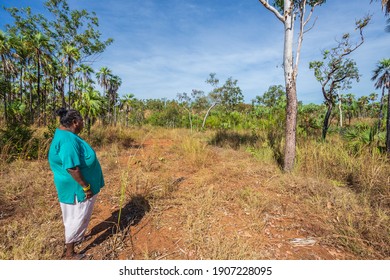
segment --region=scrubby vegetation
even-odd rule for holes
[[[290,174],[282,172],[285,140],[286,94],[283,86],[274,85],[247,105],[237,80],[229,78],[222,85],[214,72],[205,80],[213,89],[207,93],[198,90],[178,94],[176,99],[139,99],[132,94],[118,95],[121,79],[104,66],[97,72],[82,63],[86,57],[100,53],[111,43],[111,39],[101,40],[96,18],[87,12],[71,10],[65,1],[46,1],[51,18],[31,14],[29,9],[7,9],[16,22],[0,34],[0,259],[60,259],[63,244],[61,219],[50,170],[47,163],[47,152],[55,129],[58,125],[54,112],[59,107],[75,108],[83,114],[86,126],[82,136],[96,149],[106,178],[107,187],[102,191],[92,227],[93,241],[82,248],[96,259],[258,259],[262,258],[387,259],[390,255],[389,94],[389,61],[380,61],[373,77],[377,89],[383,89],[381,99],[375,93],[357,98],[351,93],[334,96],[332,110],[324,104],[299,104],[295,167]],[[289,240],[298,237],[313,237],[317,246],[292,251]],[[102,94],[94,88],[97,82],[103,88]],[[326,120],[326,140],[323,136],[324,120]],[[77,29],[84,24],[89,29]]]
[[[270,132],[258,130],[192,132],[188,129],[161,128],[150,126],[140,128],[118,127],[104,128],[96,124],[88,137],[86,131],[82,136],[95,145],[105,173],[107,184],[100,197],[105,212],[97,210],[98,221],[105,219],[104,215],[107,211],[115,217],[105,226],[109,228],[105,242],[97,246],[88,247],[90,251],[95,249],[94,259],[115,259],[124,254],[126,258],[147,259],[201,259],[312,258],[333,259],[333,256],[318,252],[290,256],[272,253],[267,233],[271,217],[279,217],[277,221],[292,219],[288,224],[283,224],[283,231],[295,224],[306,231],[303,235],[313,236],[323,248],[333,247],[343,251],[337,258],[358,259],[383,259],[388,257],[390,248],[389,229],[390,222],[389,161],[378,150],[367,147],[357,153],[350,150],[348,143],[341,135],[335,134],[325,143],[314,138],[310,139],[302,137],[299,142],[296,169],[290,174],[281,172],[275,151],[268,139]],[[61,257],[63,229],[50,171],[45,157],[32,160],[22,153],[19,158],[1,164],[1,196],[0,245],[3,259],[55,259]],[[143,221],[156,231],[162,228],[173,228],[185,238],[178,243],[185,253],[172,249],[163,250],[167,244],[151,244],[138,252],[131,233]],[[49,142],[43,137],[39,145],[41,150],[47,150]],[[240,236],[243,232],[252,238]]]

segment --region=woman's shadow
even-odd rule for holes
[[[122,231],[125,235],[129,232],[129,227],[136,225],[140,222],[147,212],[150,211],[150,206],[147,200],[141,195],[137,195],[132,198],[121,210],[117,210],[107,219],[92,228],[90,234],[86,238],[101,234],[92,242],[79,253],[85,253],[90,249],[101,244],[115,234]],[[119,222],[117,221],[119,216]]]

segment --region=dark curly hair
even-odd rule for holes
[[[61,108],[56,111],[56,113],[60,118],[60,124],[67,128],[71,126],[74,120],[78,120],[82,119],[82,117],[80,113],[77,110],[71,109],[68,110],[64,108]]]

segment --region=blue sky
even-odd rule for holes
[[[222,84],[230,77],[237,80],[247,102],[266,91],[272,85],[284,84],[282,63],[283,49],[283,25],[275,16],[261,5],[258,0],[81,0],[67,0],[72,9],[86,9],[97,13],[103,38],[112,37],[114,42],[91,66],[97,71],[101,66],[106,66],[122,79],[120,94],[133,93],[138,99],[161,98],[175,99],[178,93],[190,92],[194,89],[202,90],[208,93],[212,87],[204,82],[213,71]],[[372,72],[379,60],[389,57],[390,33],[383,32],[387,22],[379,2],[370,4],[370,0],[328,0],[326,4],[316,9],[314,15],[317,19],[314,28],[305,34],[299,67],[297,87],[299,100],[305,103],[321,103],[323,99],[320,86],[308,66],[310,61],[321,59],[321,50],[335,46],[337,39],[347,32],[353,33],[355,20],[369,14],[373,15],[372,21],[365,31],[365,43],[351,56],[356,62],[361,75],[360,83],[353,83],[352,88],[344,93],[353,93],[357,97],[379,91],[375,89],[371,80]],[[22,0],[0,0],[3,6],[29,6],[37,13],[45,13],[41,0],[32,1]],[[10,20],[4,11],[0,11],[0,29]]]

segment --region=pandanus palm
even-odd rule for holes
[[[91,83],[93,82],[91,78],[91,76],[94,72],[93,68],[90,66],[85,64],[81,64],[76,70],[81,74],[82,82],[83,80],[83,85],[87,85],[90,81]]]
[[[381,124],[381,120],[383,116],[383,105],[384,101],[385,89],[387,89],[388,93],[388,99],[387,113],[386,136],[386,149],[388,154],[390,155],[390,59],[383,59],[378,63],[376,68],[373,73],[372,80],[375,81],[375,85],[376,89],[382,89],[382,93],[380,109],[379,124],[378,123],[379,129]]]
[[[103,97],[106,98],[107,93],[109,85],[109,81],[112,76],[112,71],[107,67],[102,67],[96,74],[96,78],[98,82],[98,83],[103,89]],[[109,108],[104,108],[107,110],[109,110]]]
[[[109,68],[105,67],[103,67],[96,73],[96,77],[99,85],[103,87],[103,95],[104,97],[107,93],[109,82],[109,81],[112,76],[112,72]]]
[[[81,85],[81,87],[85,87],[95,82],[91,79],[91,76],[94,72],[93,68],[91,66],[84,64],[82,64],[76,68],[76,72],[77,72],[79,76],[76,79],[81,82],[78,83],[76,81],[74,86],[79,87],[75,90],[81,93],[80,86],[77,85]],[[79,98],[81,97],[80,95]]]
[[[34,59],[36,64],[37,82],[37,91],[38,101],[37,99],[38,114],[40,114],[41,106],[41,102],[45,99],[42,95],[41,90],[42,68],[49,63],[51,55],[51,48],[49,38],[38,31],[37,33],[33,35],[32,40],[32,48],[34,52]]]
[[[118,90],[122,83],[122,81],[120,77],[116,75],[113,75],[109,81],[109,86],[108,93],[109,105],[108,103],[109,108],[109,112],[113,112],[114,116],[114,123],[116,126],[116,106],[118,95]],[[113,111],[112,109],[113,107]]]
[[[9,36],[2,31],[0,29],[0,62],[2,67],[1,71],[2,71],[0,78],[2,78],[4,82],[4,89],[2,90],[4,105],[4,115],[6,122],[8,118],[7,115],[7,99],[11,92],[9,85],[10,79],[15,68],[14,64],[12,60],[12,49]]]
[[[135,98],[133,94],[130,93],[125,95],[120,100],[120,108],[125,111],[125,120],[126,128],[128,125],[128,117],[129,113],[133,110],[133,103],[135,102]]]
[[[84,117],[86,124],[88,135],[90,134],[90,129],[92,124],[91,120],[97,117],[100,113],[103,107],[104,102],[98,91],[96,90],[90,85],[83,86],[81,98],[75,101],[74,106]]]
[[[11,39],[13,47],[15,51],[14,57],[18,60],[19,76],[19,98],[22,103],[23,100],[23,96],[25,84],[24,83],[24,75],[30,61],[33,55],[33,53],[30,40],[28,40],[27,36],[23,35],[18,35],[20,36],[11,36]]]
[[[71,95],[72,95],[71,86],[73,75],[73,69],[78,60],[80,59],[81,55],[79,50],[75,47],[69,44],[68,44],[63,47],[63,60],[64,66],[65,64],[67,68],[68,84],[68,88],[69,108],[72,104],[72,102]]]

